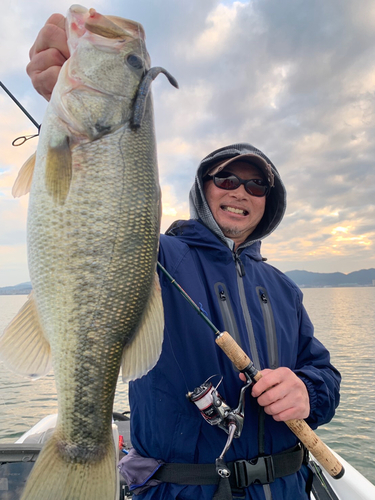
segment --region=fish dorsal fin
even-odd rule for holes
[[[19,172],[15,182],[13,186],[12,193],[13,197],[17,198],[25,195],[30,192],[31,185],[35,166],[36,157],[36,153],[32,154],[28,160],[24,163]]]
[[[116,39],[134,38],[132,34],[128,31],[114,22],[113,22],[107,17],[96,12],[95,9],[90,9],[90,16],[85,23],[85,27],[89,32],[105,37],[105,38]]]
[[[64,204],[69,192],[72,175],[72,156],[68,136],[66,136],[56,145],[49,145],[47,149],[46,160],[45,175],[46,189],[56,202],[60,204]]]
[[[122,362],[122,377],[124,382],[138,378],[145,374],[155,366],[160,356],[163,341],[164,319],[163,306],[161,292],[158,276],[155,272],[155,280],[153,289],[151,293],[149,301],[138,329],[132,341],[124,350]]]
[[[7,327],[0,338],[0,360],[4,362],[7,367],[13,371],[19,374],[32,379],[36,379],[48,373],[51,367],[51,352],[49,343],[44,335],[36,306],[33,292],[32,291],[26,302],[15,317]]]

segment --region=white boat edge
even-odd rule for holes
[[[21,436],[15,443],[23,443],[30,436],[41,433],[46,432],[50,429],[54,428],[56,426],[58,414],[52,414],[47,416],[43,418],[36,424]]]
[[[333,450],[330,449],[343,466],[345,470],[344,475],[339,479],[335,479],[332,477],[322,468],[323,474],[329,484],[340,500],[375,500],[375,486],[364,476],[344,459]],[[319,463],[315,458],[311,456],[314,461],[319,464]]]
[[[345,472],[342,478],[338,479],[333,478],[322,468],[323,475],[340,500],[375,500],[375,486],[356,469],[339,455],[335,451],[331,450],[334,455],[338,458],[344,467]],[[56,426],[57,418],[57,414],[53,414],[47,416],[42,419],[28,431],[19,438],[15,443],[23,443],[28,437],[36,434],[43,433]],[[113,422],[113,434],[115,443],[119,443],[119,434],[117,425]],[[311,494],[311,500],[318,500]],[[311,456],[314,461],[319,464],[315,458]],[[118,446],[115,447],[118,451]]]

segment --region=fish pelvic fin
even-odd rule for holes
[[[45,444],[31,472],[20,500],[115,500],[118,491],[117,482],[116,457],[113,442],[109,443],[106,454],[97,459],[90,461],[69,459],[61,454],[61,444],[56,431]]]
[[[35,167],[36,153],[34,153],[23,165],[20,170],[17,177],[12,189],[12,195],[16,198],[25,195],[30,192],[33,175]]]
[[[0,338],[0,360],[11,370],[21,375],[32,379],[36,379],[48,373],[51,368],[51,354],[50,345],[44,334],[40,321],[34,297],[34,292],[31,292],[26,302],[5,330]]]
[[[63,205],[68,195],[72,177],[72,158],[69,137],[67,135],[55,145],[49,145],[47,150],[46,161],[45,179],[47,191],[57,203]]]
[[[164,321],[164,316],[161,292],[158,275],[155,272],[155,279],[154,284],[149,301],[137,331],[131,343],[126,346],[123,353],[122,364],[122,378],[124,382],[138,378],[144,375],[155,366],[160,356],[163,341]]]

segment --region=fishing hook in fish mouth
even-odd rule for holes
[[[174,87],[179,88],[176,79],[167,71],[163,68],[159,67],[154,67],[147,71],[139,86],[134,105],[133,112],[132,123],[132,127],[137,128],[141,126],[142,122],[145,112],[147,96],[148,96],[153,80],[161,73],[163,73]]]

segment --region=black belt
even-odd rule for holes
[[[257,457],[251,460],[238,460],[234,462],[230,462],[226,464],[231,472],[229,479],[231,487],[241,489],[246,487],[254,483],[265,484],[272,483],[275,479],[295,473],[301,468],[305,455],[305,449],[299,444],[294,447],[277,454]],[[215,464],[196,464],[174,463],[167,463],[158,469],[153,478],[166,482],[187,485],[200,485],[217,484],[220,478],[216,471]]]

